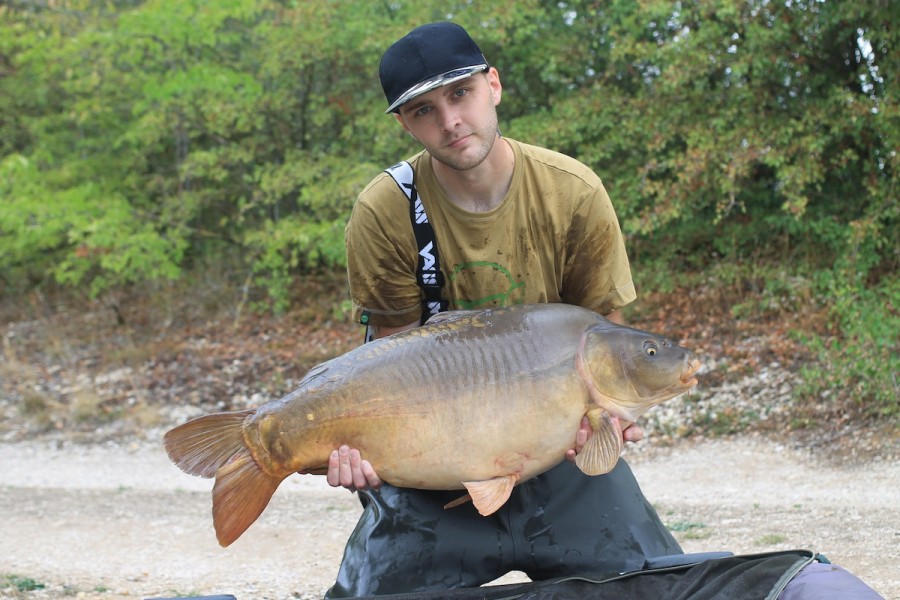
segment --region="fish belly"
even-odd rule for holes
[[[428,489],[460,489],[463,482],[480,481],[515,474],[523,481],[547,470],[563,460],[566,450],[574,446],[575,435],[585,408],[584,398],[577,393],[550,397],[545,393],[540,395],[496,396],[489,398],[445,398],[436,403],[442,408],[415,419],[403,419],[370,435],[360,436],[358,445],[384,480],[398,486]]]

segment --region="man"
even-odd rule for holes
[[[394,44],[381,59],[380,78],[390,107],[398,121],[426,150],[409,160],[415,170],[415,184],[433,229],[444,278],[443,295],[450,309],[501,306],[516,303],[563,302],[584,306],[619,321],[619,309],[636,297],[616,215],[600,180],[589,168],[568,157],[501,137],[495,108],[501,102],[502,88],[497,70],[489,65],[475,43],[461,27],[447,22],[421,26]],[[536,579],[572,573],[608,574],[641,567],[646,557],[680,553],[680,548],[644,497],[624,460],[608,475],[587,478],[569,461],[516,488],[508,504],[491,518],[480,517],[470,504],[446,511],[442,506],[460,494],[399,489],[381,483],[373,468],[354,451],[344,447],[332,454],[329,483],[359,490],[366,495],[364,514],[348,544],[338,580],[328,596],[341,597],[477,586],[518,568]],[[349,280],[356,314],[378,338],[420,325],[423,293],[416,276],[419,254],[411,223],[409,201],[391,177],[382,173],[360,195],[346,230]],[[569,453],[571,460],[590,434],[584,423]],[[625,431],[625,440],[637,441],[644,433],[633,426]]]
[[[379,69],[389,112],[425,149],[410,159],[419,206],[408,182],[397,182],[388,174],[380,174],[361,192],[346,229],[348,272],[356,319],[368,326],[367,337],[380,337],[417,327],[436,305],[450,309],[491,307],[519,303],[562,302],[584,306],[620,322],[619,309],[636,298],[629,265],[615,211],[597,175],[573,158],[501,137],[496,110],[502,95],[501,78],[463,28],[451,23],[433,23],[415,29],[386,50]],[[641,569],[653,558],[683,553],[643,495],[624,459],[608,475],[586,477],[571,462],[592,432],[584,421],[564,462],[544,474],[517,486],[508,502],[495,514],[482,518],[470,503],[445,510],[444,505],[458,498],[460,493],[403,489],[383,484],[369,462],[345,445],[331,454],[328,483],[361,492],[365,509],[347,545],[337,580],[326,596],[335,598],[475,587],[517,569],[536,580],[574,574],[598,578]],[[622,432],[626,441],[639,441],[644,433],[634,425]],[[869,596],[865,585],[848,574],[845,579]],[[440,272],[425,273],[439,257]],[[419,234],[427,220],[434,234]],[[822,569],[842,575],[837,568]]]

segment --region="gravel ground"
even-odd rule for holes
[[[343,545],[360,511],[354,495],[329,488],[319,476],[295,476],[286,481],[258,522],[230,547],[221,549],[215,541],[210,514],[210,481],[189,477],[170,464],[161,447],[144,443],[93,445],[31,443],[0,444],[0,468],[4,474],[0,495],[0,597],[35,599],[67,597],[103,600],[229,593],[240,599],[319,599],[335,575]],[[900,599],[900,577],[893,563],[900,540],[900,465],[895,461],[875,461],[864,468],[825,461],[819,456],[752,436],[657,446],[645,441],[627,455],[645,492],[687,552],[718,550],[748,553],[797,548],[815,549],[858,575],[887,599]],[[522,574],[512,573],[501,582],[522,581]],[[41,584],[41,590],[21,591],[29,583]]]

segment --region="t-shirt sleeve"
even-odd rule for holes
[[[382,185],[381,193],[396,193],[400,198],[394,202],[369,203],[361,196],[355,204],[345,229],[345,240],[349,286],[354,319],[360,323],[364,312],[368,315],[369,323],[375,326],[392,327],[405,325],[418,319],[421,313],[421,292],[415,276],[417,254],[408,211],[408,202],[397,189],[389,191]],[[370,186],[363,194],[373,192]],[[394,185],[390,179],[386,184]]]
[[[562,295],[564,302],[575,304],[594,310],[602,314],[607,314],[635,300],[636,294],[623,237],[616,214],[605,188],[600,184],[578,204],[569,233],[565,282]]]

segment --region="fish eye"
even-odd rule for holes
[[[656,343],[651,341],[644,342],[644,350],[645,354],[652,357],[656,355],[658,351],[658,347]]]

